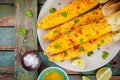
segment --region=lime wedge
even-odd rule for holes
[[[90,78],[86,76],[82,76],[82,80],[90,80]]]
[[[72,65],[77,65],[81,67],[83,69],[84,69],[86,64],[84,59],[75,59],[74,61],[73,59]]]
[[[96,75],[97,80],[110,80],[111,76],[112,76],[112,72],[110,68],[104,67],[100,69],[99,69]]]

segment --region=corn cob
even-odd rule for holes
[[[45,54],[51,55],[59,53],[64,51],[73,47],[89,40],[97,38],[102,35],[112,31],[111,28],[111,27],[108,23],[104,17],[103,19],[102,19],[99,21],[93,22],[95,23],[90,23],[90,24],[78,27],[77,30],[72,31],[70,34],[65,35],[62,37],[53,42],[49,45],[45,51]]]
[[[39,22],[38,22],[37,26],[39,27],[37,28],[46,29],[51,28],[61,24],[70,20],[78,16],[79,16],[79,14],[85,13],[87,11],[91,9],[97,5],[98,4],[98,0],[74,0],[74,1],[63,8],[54,13],[51,14],[43,19]]]
[[[106,33],[108,34],[103,35],[98,38],[84,43],[80,45],[75,46],[75,47],[65,51],[58,54],[53,55],[49,57],[49,60],[52,61],[56,62],[65,60],[77,57],[87,53],[88,52],[92,51],[98,48],[98,45],[103,46],[113,41],[111,35],[111,33]]]
[[[84,15],[79,15],[81,16],[70,21],[59,26],[55,28],[54,28],[47,33],[44,37],[43,39],[48,41],[51,40],[55,40],[68,33],[72,31],[72,27],[73,29],[77,27],[76,26],[82,25],[80,26],[85,25],[87,24],[95,21],[104,17],[101,9],[96,9],[94,10],[93,10],[89,12]]]

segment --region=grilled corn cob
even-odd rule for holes
[[[84,43],[80,45],[75,46],[75,47],[65,51],[58,54],[53,55],[49,57],[49,60],[52,61],[56,62],[65,60],[77,57],[87,53],[88,52],[92,51],[93,50],[98,48],[98,45],[103,46],[111,42],[112,42],[112,40],[111,33],[106,33],[108,34],[102,35],[102,36],[98,38]]]
[[[111,28],[111,27],[108,23],[104,17],[103,19],[102,19],[99,21],[93,22],[95,23],[90,23],[90,24],[78,27],[77,30],[72,31],[70,34],[65,35],[62,37],[56,40],[49,45],[45,51],[45,54],[51,55],[59,53],[64,51],[73,47],[89,40],[97,38],[102,35],[112,31]]]
[[[89,10],[96,6],[98,4],[98,0],[74,0],[74,1],[63,8],[54,13],[51,14],[43,19],[39,22],[38,22],[37,26],[39,27],[37,28],[46,29],[51,28],[61,24],[72,19],[76,17],[80,14],[84,13]]]
[[[84,15],[79,15],[81,16],[70,21],[59,26],[55,28],[54,28],[47,33],[44,37],[43,39],[48,41],[51,40],[55,40],[66,34],[70,33],[72,31],[72,27],[73,29],[77,27],[76,26],[82,25],[81,26],[95,21],[104,17],[101,9],[96,9],[94,10],[93,10],[89,12]]]

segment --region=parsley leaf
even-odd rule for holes
[[[68,53],[66,52],[64,52],[64,56],[67,56]]]
[[[68,34],[72,31],[70,30],[69,30],[64,33],[67,34]]]
[[[75,19],[74,22],[77,23],[79,22],[79,19]]]
[[[79,16],[83,17],[83,14],[79,14]]]
[[[104,43],[104,39],[101,39],[101,43]]]
[[[81,42],[83,42],[83,38],[81,38],[79,42],[83,43]]]
[[[59,31],[57,29],[53,31],[53,34],[57,33]]]
[[[23,28],[19,30],[18,33],[19,35],[24,36],[27,34],[27,30],[24,28]]]
[[[59,46],[61,45],[58,44],[54,45],[55,50],[56,49],[59,49],[61,47]]]
[[[81,52],[83,52],[85,50],[84,47],[79,47],[78,51]]]
[[[68,15],[68,13],[66,12],[62,12],[61,15],[66,18]]]
[[[53,13],[57,11],[56,8],[51,8],[49,11],[49,13]]]
[[[28,9],[25,13],[28,17],[32,18],[33,16],[32,12],[29,10]]]
[[[104,61],[109,55],[110,54],[106,51],[103,51],[102,58]]]
[[[87,53],[87,56],[91,57],[94,53],[92,52],[94,51],[91,51]]]
[[[100,44],[97,44],[97,47],[99,51],[100,49]]]

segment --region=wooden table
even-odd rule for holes
[[[38,0],[40,1],[34,0],[15,0],[17,1],[11,0],[0,0],[0,80],[12,80],[16,79],[17,80],[36,80],[37,76],[41,71],[47,67],[52,66],[57,66],[55,63],[48,61],[47,57],[43,55],[43,51],[42,50],[37,42],[36,30],[35,26],[37,19],[37,15],[45,1],[46,0]],[[42,64],[38,71],[33,72],[29,72],[23,69],[20,64],[19,61],[18,56],[19,58],[19,53],[24,53],[24,51],[29,50],[33,50],[33,49],[37,50],[38,49],[39,53],[40,57],[41,55]],[[113,75],[111,79],[112,80],[120,80],[120,51],[115,58],[105,66],[109,67],[112,69]],[[96,70],[88,72],[75,72],[67,70],[65,70],[67,73],[70,79],[71,80],[81,80],[81,76],[85,75],[90,77],[91,79],[92,80],[96,80],[95,78]],[[17,35],[17,32],[23,27],[27,28],[28,32],[26,37],[22,37],[21,39],[21,36]],[[34,14],[33,18],[32,19],[25,16],[24,11],[28,9],[31,9]],[[24,44],[24,40],[26,40],[26,44]],[[34,39],[34,40],[32,39],[33,37]],[[21,74],[26,74],[24,75]],[[27,40],[26,38],[27,36]],[[33,44],[34,42],[34,46]],[[37,49],[37,45],[38,47]],[[32,44],[29,44],[30,43]],[[25,45],[22,45],[23,44]],[[21,46],[18,46],[19,45]]]

